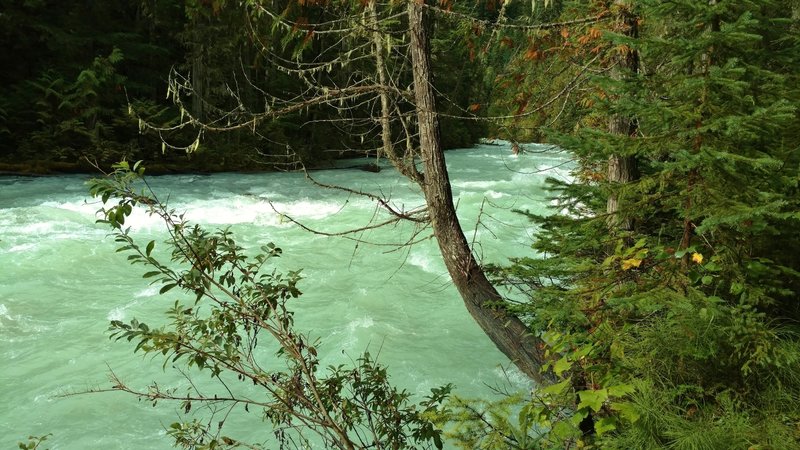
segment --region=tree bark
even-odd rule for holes
[[[381,150],[386,157],[394,157],[392,142],[390,120],[390,102],[387,90],[385,88],[388,85],[383,54],[383,41],[379,29],[376,0],[369,2],[368,7],[371,24],[373,28],[373,43],[377,74],[380,85],[384,87],[380,92],[381,112],[380,120],[382,141],[382,149],[378,151],[378,158],[380,158]]]
[[[197,119],[203,121],[206,119],[204,102],[208,92],[207,69],[205,58],[205,47],[203,43],[199,42],[192,43],[191,60],[191,83],[192,87],[191,108],[191,114]],[[196,18],[192,21],[193,33],[198,34],[198,19]]]
[[[421,0],[409,0],[408,7],[416,114],[418,123],[420,149],[424,171],[422,185],[434,234],[437,240],[446,267],[470,314],[498,348],[523,372],[538,383],[545,384],[553,379],[547,374],[543,374],[541,368],[546,359],[544,355],[544,342],[538,337],[533,335],[525,324],[503,306],[503,300],[475,259],[457,217],[452,197],[451,187],[440,140],[440,131],[432,85],[432,74],[430,64],[430,42],[424,22],[424,8]]]
[[[612,184],[612,189],[616,192],[618,185],[629,183],[637,178],[637,162],[634,156],[628,156],[613,154],[608,158],[607,175],[607,181]],[[618,193],[612,191],[609,195],[607,202],[608,225],[611,231],[619,230],[628,231],[633,230],[633,220],[620,213],[621,205]],[[616,79],[620,80],[638,73],[639,67],[639,58],[636,50],[630,49],[627,53],[620,56],[616,62],[617,67],[612,70],[611,75]],[[631,137],[636,135],[638,129],[636,119],[617,114],[609,118],[608,133]],[[625,29],[625,34],[630,37],[638,37],[638,18],[630,10],[631,6],[627,5],[624,0],[616,0],[615,4],[621,8],[621,20]]]

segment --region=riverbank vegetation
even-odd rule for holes
[[[14,136],[14,157],[43,148],[74,156],[90,150],[97,161],[149,153],[175,159],[180,151],[232,168],[258,160],[297,169],[329,158],[322,152],[365,153],[385,158],[420,188],[426,207],[412,210],[395,209],[378,194],[361,192],[385,207],[388,220],[410,220],[431,226],[451,276],[472,315],[496,346],[541,387],[497,402],[454,399],[439,409],[446,390],[437,391],[420,409],[385,410],[396,440],[357,441],[346,426],[399,394],[376,383],[356,413],[342,401],[341,389],[356,393],[365,365],[335,382],[331,402],[319,394],[308,342],[292,340],[280,344],[295,351],[292,376],[269,380],[281,395],[293,390],[316,406],[332,433],[326,443],[339,448],[413,447],[415,440],[439,447],[442,435],[463,448],[565,448],[800,449],[800,213],[800,79],[800,5],[790,0],[558,1],[547,2],[283,2],[189,2],[167,11],[184,22],[173,41],[159,38],[158,26],[140,34],[171,49],[157,54],[184,62],[166,75],[169,101],[134,96],[119,72],[131,50],[115,46],[64,77],[37,72],[37,101],[18,91],[17,104],[37,105],[34,112],[5,99],[5,132]],[[481,134],[495,134],[515,141],[546,139],[575,155],[573,181],[551,181],[554,214],[539,217],[519,210],[519,221],[537,224],[530,256],[492,267],[478,265],[457,222],[441,144],[465,145]],[[226,234],[210,235],[171,224],[177,259],[192,268],[180,275],[150,259],[151,246],[134,246],[121,226],[134,205],[154,203],[125,189],[136,172],[121,164],[112,179],[94,183],[93,193],[113,202],[104,215],[135,260],[154,265],[165,283],[194,291],[200,301],[212,288],[234,292],[233,303],[250,304],[242,295],[291,291],[291,281],[250,279],[257,272]],[[178,331],[226,329],[220,336],[166,334],[133,324],[114,324],[116,334],[152,351],[183,357],[184,345],[196,338],[214,351],[191,349],[190,364],[212,372],[248,343],[236,330],[250,331],[255,316],[199,318],[178,304],[171,313]],[[117,121],[135,122],[125,152],[103,144]],[[190,448],[210,447],[207,428],[194,426],[190,440],[175,442]],[[130,102],[107,101],[95,91],[100,86],[120,86]],[[265,296],[267,314],[277,313],[273,297]],[[242,445],[237,441],[214,440],[217,447]],[[27,135],[12,122],[26,117]],[[158,14],[142,5],[130,14]],[[295,419],[309,403],[287,411]],[[366,359],[371,375],[384,373]],[[248,373],[246,382],[268,382]]]

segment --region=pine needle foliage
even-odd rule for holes
[[[604,3],[610,14],[636,18],[637,34],[616,20],[603,31],[602,63],[607,69],[597,71],[586,90],[596,93],[576,131],[552,136],[579,160],[573,183],[553,185],[560,212],[548,217],[530,217],[541,226],[532,255],[498,272],[500,278],[531,299],[523,308],[534,329],[548,340],[555,370],[564,384],[544,388],[524,402],[529,419],[539,424],[541,448],[800,449],[800,308],[799,209],[798,112],[798,6],[789,1],[645,1]],[[637,171],[629,182],[613,182],[603,170],[614,155],[634,159]],[[607,125],[612,117],[625,117],[633,125],[631,134],[620,133]],[[619,55],[638,57],[636,70],[620,75]],[[607,198],[618,198],[619,210],[606,210]],[[572,411],[554,420],[553,411]]]

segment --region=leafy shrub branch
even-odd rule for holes
[[[211,419],[173,423],[168,431],[178,447],[197,449],[230,448],[262,448],[263,444],[255,444],[223,434],[225,418],[236,408],[248,413],[257,411],[272,427],[273,442],[269,448],[299,448],[317,445],[340,449],[396,448],[443,448],[441,432],[433,423],[449,393],[450,385],[435,389],[420,403],[412,405],[410,393],[392,386],[387,371],[366,351],[351,364],[320,368],[319,340],[295,330],[290,303],[301,295],[297,285],[301,277],[299,271],[279,273],[272,263],[283,251],[272,243],[262,246],[260,253],[250,258],[236,242],[230,230],[209,231],[192,224],[160,201],[145,180],[143,166],[119,162],[109,176],[90,181],[90,192],[104,202],[101,222],[111,227],[120,251],[127,253],[130,263],[146,267],[143,277],[153,280],[163,295],[176,288],[187,295],[166,311],[169,322],[157,328],[136,320],[110,322],[111,339],[129,341],[141,352],[163,358],[165,368],[170,364],[190,380],[186,394],[154,384],[144,391],[131,388],[112,372],[112,390],[126,392],[155,403],[165,400],[179,402],[186,415],[201,406],[211,412]],[[160,261],[154,240],[140,246],[124,223],[137,207],[163,220],[170,238],[166,242],[170,263]],[[194,383],[191,371],[208,373],[222,393],[209,394]]]

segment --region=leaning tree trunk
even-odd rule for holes
[[[539,370],[545,361],[543,341],[533,334],[522,321],[502,306],[502,298],[490,282],[474,257],[458,220],[453,202],[451,188],[440,141],[440,132],[433,91],[431,84],[430,45],[427,32],[424,26],[422,0],[409,0],[408,6],[416,113],[419,130],[420,151],[424,169],[422,186],[433,230],[446,266],[453,281],[465,303],[468,311],[501,352],[508,356],[521,371],[539,383],[547,383],[550,377]]]

